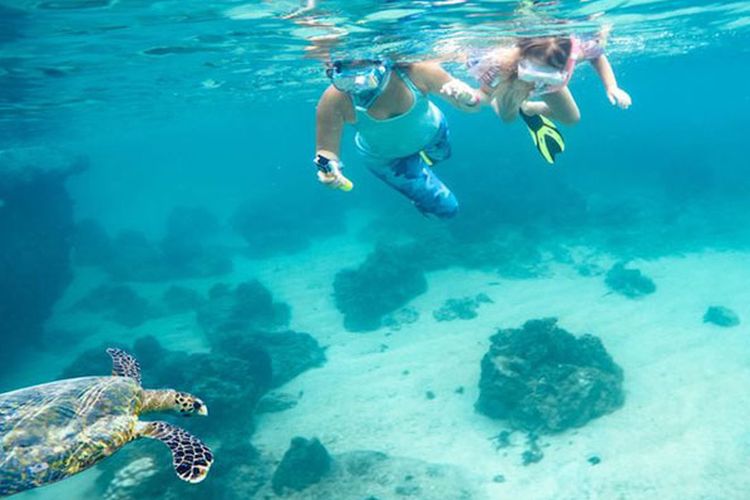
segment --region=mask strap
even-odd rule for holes
[[[564,70],[565,80],[563,86],[568,84],[575,70],[578,61],[581,55],[581,51],[580,42],[577,37],[571,35],[570,39],[571,45],[571,49],[570,54],[566,63]]]

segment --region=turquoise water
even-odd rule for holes
[[[750,486],[744,466],[750,457],[750,430],[746,421],[750,360],[750,267],[750,178],[744,153],[750,8],[746,2],[592,0],[583,2],[427,1],[322,1],[306,10],[294,1],[16,0],[0,2],[0,248],[0,392],[69,377],[110,374],[107,346],[120,346],[140,358],[144,387],[187,390],[207,402],[208,417],[163,417],[201,438],[213,449],[217,463],[201,485],[182,484],[172,471],[168,452],[159,442],[140,440],[86,472],[16,498],[273,498],[277,467],[294,437],[318,438],[331,456],[325,473],[315,474],[320,461],[293,468],[292,477],[315,476],[318,482],[297,492],[287,487],[289,498],[392,499],[744,498]],[[625,112],[610,105],[593,69],[582,64],[569,84],[583,115],[577,126],[560,126],[567,148],[552,167],[541,160],[521,122],[502,124],[490,109],[467,115],[434,98],[449,121],[453,156],[435,170],[460,201],[459,215],[447,222],[426,217],[362,166],[347,126],[341,156],[355,188],[349,193],[326,190],[315,179],[315,104],[327,85],[324,60],[387,53],[402,61],[439,60],[450,73],[475,85],[461,63],[464,54],[523,36],[589,32],[611,25],[607,54],[634,105]],[[485,375],[481,359],[501,342],[530,338],[530,351],[560,330],[528,321],[553,317],[566,333],[597,336],[618,367],[592,392],[606,412],[577,406],[538,378],[533,392],[551,413],[567,411],[572,425],[530,423],[480,402]],[[498,373],[514,369],[508,353],[495,358]],[[0,442],[0,460],[13,451],[8,439]]]

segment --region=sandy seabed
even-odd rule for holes
[[[635,301],[609,292],[602,276],[582,277],[570,265],[551,263],[543,278],[508,280],[494,273],[450,269],[428,274],[429,290],[408,305],[420,313],[419,320],[395,330],[385,328],[369,333],[347,333],[333,301],[332,277],[341,268],[360,264],[371,247],[342,237],[316,244],[303,254],[260,261],[237,259],[234,274],[224,281],[239,282],[256,276],[273,291],[275,298],[292,306],[292,329],[312,333],[327,349],[327,365],[305,373],[278,390],[301,395],[297,406],[285,412],[259,415],[253,442],[266,453],[280,459],[293,436],[318,437],[332,454],[365,449],[463,468],[486,499],[745,499],[750,491],[750,422],[747,417],[750,406],[750,269],[748,253],[704,253],[631,263],[657,282],[657,293]],[[522,466],[523,437],[515,434],[512,447],[497,450],[491,439],[506,427],[474,411],[481,358],[497,328],[520,327],[528,319],[557,316],[561,327],[575,334],[596,334],[625,373],[626,402],[624,407],[579,429],[540,439],[545,458],[537,464]],[[115,335],[126,342],[145,334],[156,335],[167,348],[199,351],[207,348],[191,314],[159,318],[133,330],[113,326],[79,341],[71,354],[46,353],[16,374],[20,386],[54,379],[78,352]],[[494,302],[480,306],[476,319],[437,322],[431,314],[449,298],[472,296],[484,292]],[[97,473],[95,469],[52,486],[20,495],[15,498],[80,498]],[[702,316],[709,305],[729,306],[745,321],[736,328],[724,328],[702,323]],[[57,309],[63,311],[98,279],[88,271],[80,274]],[[138,292],[147,298],[158,297],[165,285],[137,285]],[[74,331],[62,312],[50,322],[50,327]],[[212,281],[184,283],[205,291]],[[595,257],[604,268],[613,262],[605,255]],[[596,466],[588,462],[593,455],[602,459]],[[501,484],[492,480],[499,474],[506,479]]]

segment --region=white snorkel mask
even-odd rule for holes
[[[575,69],[576,64],[579,57],[579,45],[578,41],[575,37],[571,37],[571,53],[567,61],[565,66],[562,70],[526,59],[522,59],[518,65],[518,79],[525,82],[534,84],[536,94],[544,94],[558,91],[567,85]]]
[[[334,61],[326,70],[326,74],[332,82],[335,88],[352,96],[355,104],[360,107],[367,108],[379,97],[387,86],[390,79],[392,64],[386,60],[367,60],[365,61]]]

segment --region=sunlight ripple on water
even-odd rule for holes
[[[387,53],[409,60],[438,57],[447,62],[457,62],[464,50],[493,45],[511,36],[593,31],[611,25],[612,34],[608,50],[614,58],[671,56],[717,44],[730,43],[750,27],[750,7],[747,2],[696,2],[688,0],[595,0],[583,2],[531,1],[414,1],[360,0],[318,1],[316,7],[304,10],[296,0],[238,2],[181,0],[146,1],[90,0],[43,1],[19,0],[10,7],[0,7],[0,84],[0,120],[35,119],[55,108],[106,104],[127,110],[133,102],[180,100],[213,101],[219,98],[246,102],[261,97],[277,99],[312,91],[310,83],[323,84],[321,61],[333,57]],[[45,92],[46,87],[54,87],[54,92]]]

